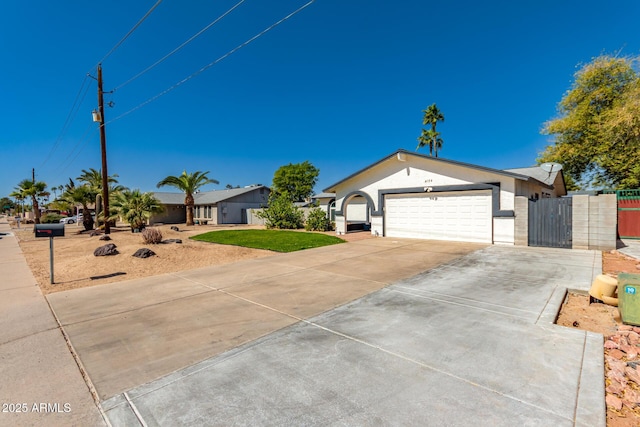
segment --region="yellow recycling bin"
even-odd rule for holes
[[[620,273],[618,276],[618,299],[619,297],[618,307],[621,315],[622,321],[625,324],[640,326],[640,274]]]

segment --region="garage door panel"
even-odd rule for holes
[[[487,191],[464,192],[387,195],[385,199],[385,235],[392,237],[421,238],[426,239],[468,241],[488,243],[492,242],[491,192]]]

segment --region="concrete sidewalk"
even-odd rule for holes
[[[21,250],[5,219],[0,219],[0,306],[0,379],[0,426],[44,425],[49,426],[94,426],[107,425],[96,405],[54,317],[27,265]]]

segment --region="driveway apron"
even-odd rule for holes
[[[102,399],[102,405],[113,425],[484,425],[595,426],[605,424],[602,335],[552,325],[567,288],[586,289],[601,270],[600,252],[473,245],[407,240],[375,239],[213,268],[50,295],[51,302]]]

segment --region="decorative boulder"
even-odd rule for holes
[[[162,241],[163,244],[167,244],[174,243],[181,244],[182,242],[182,240],[180,239],[166,239]]]
[[[170,229],[174,231],[179,231],[179,228],[176,226],[171,226]]]
[[[142,248],[138,250],[132,255],[135,257],[142,258],[146,258],[157,255],[154,252],[147,248]]]
[[[100,237],[99,240],[106,241],[110,241],[111,239],[112,238],[108,235],[104,235]]]
[[[103,246],[97,248],[94,252],[94,256],[105,256],[116,255],[119,253],[116,248],[116,244],[110,243]]]

